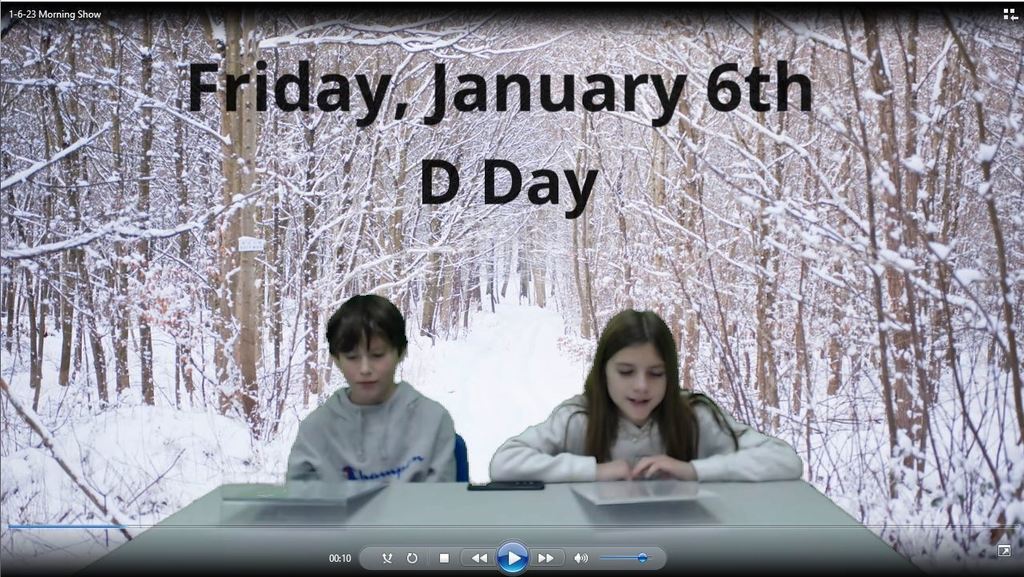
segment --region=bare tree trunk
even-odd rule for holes
[[[6,314],[5,325],[5,334],[4,338],[5,346],[9,354],[13,349],[13,333],[16,317],[15,313],[17,301],[17,287],[13,275],[10,281],[5,283],[4,290],[4,302],[3,307]]]
[[[449,298],[445,299],[448,304],[448,315],[446,318],[446,334],[449,336],[457,336],[458,332],[460,313],[464,303],[463,282],[462,265],[455,264],[451,267],[452,275],[447,285],[448,293]]]
[[[837,394],[842,383],[842,367],[845,348],[842,339],[843,334],[842,327],[844,322],[843,305],[845,305],[845,292],[836,287],[828,287],[827,289],[833,297],[829,307],[831,320],[828,338],[828,342],[826,355],[829,367],[827,389],[827,395],[832,396]],[[837,275],[842,274],[843,266],[838,260],[833,266],[833,273]]]
[[[8,353],[12,353],[14,349],[14,331],[16,320],[20,320],[20,316],[17,279],[17,274],[4,275],[3,288],[3,309],[5,313],[4,336],[4,344]],[[8,213],[7,218],[7,224],[8,230],[13,232],[19,229],[12,214]],[[4,175],[12,172],[8,164],[6,154],[0,161],[0,170]],[[12,190],[8,190],[7,197],[7,207],[16,207],[16,201]],[[21,240],[26,240],[23,231],[19,236]]]
[[[436,322],[436,315],[441,287],[442,264],[441,257],[438,252],[431,252],[428,258],[427,270],[424,276],[423,306],[420,327],[420,335],[429,336],[433,343],[438,333]],[[429,204],[425,209],[429,225],[430,233],[428,237],[429,242],[434,242],[439,238],[441,225],[433,207]]]
[[[312,237],[319,205],[319,199],[314,193],[315,182],[316,136],[316,123],[310,123],[303,128],[306,151],[306,163],[304,177],[304,188],[307,198],[303,205],[304,238],[305,256],[303,263],[303,308],[305,315],[306,330],[305,334],[304,385],[305,394],[314,394],[319,395],[323,388],[320,376],[319,365],[320,319],[317,287],[319,278],[318,242]],[[312,56],[309,56],[311,72],[315,62]]]
[[[70,261],[72,251],[65,251],[60,258],[60,271],[67,278],[62,278],[62,294],[59,307],[61,334],[61,351],[58,374],[58,384],[67,387],[70,379],[72,346],[73,342],[73,304],[70,300],[76,293],[74,274],[66,274],[70,270],[77,271]],[[48,116],[52,121],[57,150],[61,150],[70,145],[61,105],[57,95],[53,64],[50,58],[51,35],[48,31],[43,33],[41,52],[44,56],[43,60],[44,74],[50,81],[46,90],[48,96],[50,112]],[[43,153],[48,158],[52,156],[50,141],[46,139]]]
[[[808,356],[805,332],[804,310],[805,306],[804,282],[808,268],[806,260],[801,259],[796,318],[796,324],[794,330],[796,364],[794,378],[794,384],[792,394],[792,405],[794,414],[800,414],[805,386],[810,386],[811,382],[808,364]]]
[[[777,409],[779,405],[774,343],[775,335],[775,270],[779,256],[769,240],[773,234],[767,214],[768,201],[763,199],[760,203],[760,209],[754,222],[754,248],[757,260],[756,293],[756,371],[755,380],[758,386],[762,405],[762,421],[771,423],[772,430],[778,427],[778,414],[769,412],[771,408]],[[760,51],[762,32],[760,13],[755,11],[752,44],[755,67],[761,67],[761,56]],[[766,158],[764,138],[759,131],[756,137],[756,147],[755,158]],[[770,131],[764,112],[757,112],[757,122]],[[767,186],[763,186],[763,197],[772,198],[775,193]],[[782,186],[778,174],[775,180]],[[779,115],[781,123],[785,115]],[[781,163],[776,163],[776,167],[781,167]],[[780,134],[785,131],[780,127]]]
[[[447,256],[442,259],[442,275],[441,293],[439,305],[438,320],[438,326],[440,333],[447,338],[452,335],[452,318],[457,316],[458,305],[455,301],[455,281],[457,277],[457,267]]]
[[[889,368],[889,348],[887,324],[882,293],[882,274],[873,269],[872,274],[872,291],[879,348],[879,358],[880,376],[883,388],[883,399],[888,427],[890,451],[894,451],[897,444],[897,435],[898,427],[893,400],[893,388]],[[856,79],[853,68],[849,32],[844,20],[843,25],[844,38],[847,45],[847,68],[857,109],[861,141],[860,146],[866,171],[867,205],[870,247],[869,260],[873,263],[878,262],[880,253],[878,239],[879,235],[876,214],[873,166],[869,151],[868,139],[859,92],[856,88]],[[896,472],[890,468],[888,477],[889,493],[890,497],[896,497]],[[875,36],[874,15],[865,14],[865,26],[869,36]],[[880,66],[880,55],[876,48],[871,54],[874,60],[874,66]],[[877,47],[877,38],[874,42]]]
[[[876,166],[881,182],[891,182],[891,186],[882,188],[888,192],[885,196],[884,239],[890,251],[896,252],[906,241],[905,212],[898,146],[897,126],[893,104],[893,87],[884,67],[878,27],[874,14],[865,13],[864,20],[867,49],[872,61],[870,77],[875,94],[885,95],[878,108],[879,133],[882,163]],[[911,388],[913,347],[912,336],[909,326],[911,314],[906,304],[907,292],[911,290],[904,272],[888,267],[885,276],[891,317],[897,322],[888,324],[892,336],[893,390],[896,405],[895,416],[897,428],[904,431],[915,444],[919,444],[922,433],[920,407],[915,405],[913,392]],[[906,455],[903,460],[904,467],[915,468],[920,466],[912,455]]]
[[[342,271],[343,275],[357,266],[358,258],[362,253],[362,245],[367,228],[367,223],[373,218],[371,204],[372,186],[368,186],[360,201],[356,216],[358,221],[347,261],[347,267]],[[377,182],[382,155],[382,138],[375,132],[369,162],[369,174],[366,182],[373,183]],[[353,278],[349,290],[352,294],[362,292],[359,282],[362,278]]]
[[[497,273],[497,265],[496,261],[497,255],[497,251],[492,248],[491,252],[485,262],[485,274],[487,278],[487,287],[486,292],[489,298],[491,312],[495,313],[496,297],[496,288],[495,277]]]
[[[183,385],[191,403],[194,391],[194,384],[190,360],[191,354],[191,328],[183,328],[185,335],[177,335],[175,347],[176,383],[175,397],[177,407],[181,406],[181,394],[178,381]],[[185,123],[176,118],[174,122],[175,134],[175,158],[174,167],[179,209],[183,211],[189,206],[189,193],[184,174],[185,138]],[[186,233],[178,236],[178,257],[183,262],[190,262],[190,235]],[[175,102],[175,110],[184,111],[182,93],[187,79],[183,68],[179,73],[179,79]],[[182,29],[182,41],[180,59],[185,62],[189,61],[187,37]],[[179,222],[184,222],[191,218],[191,213],[179,215]],[[183,337],[186,342],[181,342]]]
[[[73,322],[77,318],[76,329],[74,333],[71,380],[76,382],[78,376],[82,371],[84,352],[84,342],[83,338],[84,330],[82,317],[84,316],[82,309],[85,305],[84,300],[84,296],[80,294],[76,294],[72,307]],[[76,272],[76,277],[79,266],[78,260],[80,256],[71,255],[71,260]]]
[[[147,317],[148,303],[144,300],[138,304],[142,310],[139,316],[139,337],[142,395],[146,405],[155,405],[155,390],[153,365],[152,331]],[[138,211],[144,214],[150,214],[150,202],[151,157],[153,138],[153,130],[152,109],[145,107],[141,111],[142,121],[142,144],[139,174],[139,194]],[[152,15],[146,12],[143,25],[141,90],[147,98],[151,96],[151,85],[154,49],[152,31]],[[151,250],[149,240],[144,237],[139,243],[137,248],[141,263],[139,269],[139,283],[145,283],[145,275],[151,259]]]
[[[804,286],[808,266],[807,261],[802,259],[798,292],[795,344],[796,348],[796,372],[793,396],[793,413],[799,415],[803,407],[802,403],[805,397],[807,401],[806,412],[804,417],[805,429],[805,458],[808,474],[813,476],[811,432],[814,415],[814,405],[812,395],[813,387],[809,359],[809,355],[805,331],[804,311],[805,295]]]
[[[254,438],[261,434],[262,420],[259,410],[259,385],[257,375],[261,346],[258,327],[259,293],[255,285],[259,274],[256,263],[256,251],[238,251],[238,271],[234,294],[235,314],[240,329],[234,352],[242,380],[240,395],[242,409]],[[246,196],[251,192],[255,174],[255,152],[258,135],[255,91],[243,91],[241,109],[234,113],[226,113],[232,125],[232,160],[238,188],[232,191],[232,199],[236,195]],[[250,10],[236,11],[228,10],[225,18],[229,57],[225,66],[235,65],[236,74],[254,69],[258,47],[255,31],[254,13]],[[255,202],[245,202],[238,212],[237,229],[240,237],[255,238]]]
[[[276,401],[272,421],[267,432],[269,438],[277,434],[290,388],[290,372],[282,370],[281,361],[281,349],[283,338],[282,281],[285,260],[283,246],[286,233],[286,226],[282,217],[283,194],[273,192],[270,211],[271,222],[267,258],[267,262],[272,264],[264,269],[267,306],[269,307],[270,325],[269,329],[273,353],[273,389],[272,398]],[[271,147],[269,168],[272,175],[281,175],[281,149],[275,145]],[[280,50],[274,47],[274,76],[278,77],[280,73]],[[271,134],[280,134],[279,115],[271,112],[273,120]],[[279,35],[280,16],[274,16],[274,36]]]
[[[89,280],[90,273],[84,261],[83,256],[80,252],[76,258],[83,303],[89,314],[83,316],[83,322],[87,324],[86,331],[88,335],[89,346],[92,357],[98,395],[102,405],[108,404],[109,400],[106,370],[106,357],[100,334],[97,327],[100,318],[105,318],[105,316],[97,305],[92,284]],[[69,161],[75,164],[80,160],[76,158]]]
[[[805,289],[808,270],[808,260],[801,257],[798,285],[795,336],[794,334],[796,362],[792,401],[793,413],[798,416],[802,411],[805,397],[809,401],[806,408],[807,414],[804,420],[807,424],[806,431],[810,432],[810,419],[813,414],[813,405],[810,401],[812,389],[814,385],[811,374],[810,365],[811,355],[807,346],[805,317],[806,303],[810,301]],[[813,201],[812,187],[804,185],[802,188],[804,200],[809,203]],[[804,164],[803,182],[813,182],[810,165]],[[816,68],[819,64],[817,49],[811,47],[811,66]],[[812,122],[808,129],[811,141],[815,141],[818,135],[816,125]],[[807,461],[810,462],[810,439],[807,437]],[[821,157],[819,152],[814,161],[819,162]],[[835,332],[830,329],[829,333]]]
[[[581,247],[579,230],[586,224],[580,222],[581,219],[574,219],[572,223],[573,235],[573,272],[580,308],[580,334],[585,339],[589,339],[593,332],[589,307],[589,297],[586,291],[587,282],[585,278],[586,270],[584,266],[585,252],[585,247]],[[582,219],[587,219],[585,214]]]
[[[663,135],[656,131],[651,132],[651,163],[649,175],[649,185],[652,207],[662,207],[666,205],[666,181],[668,169],[667,147]],[[672,333],[673,337],[680,352],[685,351],[687,347],[682,329],[684,321],[684,316],[679,300],[675,299],[665,319]],[[684,356],[680,372],[681,387],[686,388],[692,384],[692,367],[687,364],[687,360]],[[657,271],[665,270],[667,265],[665,256],[662,251],[656,251],[653,257],[653,269]],[[680,105],[681,117],[688,114],[685,105]],[[683,129],[682,125],[684,121],[680,120],[680,133]]]
[[[464,327],[468,328],[469,311],[475,303],[475,310],[478,311],[482,310],[482,297],[481,290],[482,280],[480,274],[480,267],[475,255],[471,254],[469,262],[468,287],[468,293],[467,306],[465,307],[466,315],[464,322]]]
[[[407,157],[408,146],[402,144],[398,149],[398,164],[394,182],[395,200],[391,214],[387,220],[387,227],[384,233],[389,235],[390,249],[390,254],[394,256],[392,267],[392,274],[394,279],[400,279],[404,273],[405,267],[405,208],[406,197],[405,188],[409,169]],[[396,300],[396,304],[402,312],[410,311],[410,291],[408,285],[402,285]],[[408,143],[408,126],[403,124],[399,129],[399,142]],[[408,92],[403,86],[399,90],[402,98],[408,98]]]
[[[286,226],[285,221],[281,215],[282,210],[281,203],[283,199],[276,197],[272,211],[272,238],[270,244],[269,262],[276,263],[277,267],[268,267],[268,303],[271,310],[272,327],[271,327],[273,347],[274,369],[276,373],[281,367],[281,348],[283,337],[283,326],[281,276],[278,267],[282,266],[283,243],[285,242]]]
[[[905,309],[910,322],[910,337],[913,356],[912,365],[917,383],[917,394],[919,406],[915,412],[913,429],[917,434],[910,437],[916,440],[919,455],[925,455],[930,428],[930,397],[925,369],[928,361],[925,356],[923,339],[925,335],[918,325],[918,306],[909,272],[903,271],[903,284],[905,288]],[[902,51],[905,62],[904,116],[906,138],[904,144],[905,156],[917,155],[918,111],[914,87],[917,83],[918,43],[918,15],[911,12],[906,42]],[[915,170],[907,170],[904,182],[906,194],[906,206],[901,208],[901,224],[906,235],[906,245],[917,251],[921,251],[918,225],[914,219],[906,216],[907,212],[916,210],[918,206],[918,191],[920,184],[920,176]],[[924,474],[925,461],[922,456],[911,460],[919,474]],[[919,483],[916,499],[920,501],[923,491]]]
[[[128,298],[127,291],[128,273],[126,263],[127,251],[125,243],[117,242],[114,248],[117,257],[111,278],[113,292],[116,296],[112,308],[113,337],[116,390],[118,396],[130,387],[130,370],[128,364],[128,348],[129,332],[126,311],[128,307]],[[110,61],[110,68],[117,71],[117,88],[112,95],[116,103],[112,121],[112,160],[115,174],[118,180],[117,189],[117,199],[127,199],[124,159],[122,148],[122,133],[120,88],[122,81],[123,49],[118,41],[118,33],[112,25],[108,30],[108,42],[111,46]]]
[[[530,273],[529,259],[528,255],[529,249],[525,241],[518,246],[517,272],[519,279],[519,303],[522,304],[524,297],[529,304],[529,295]]]
[[[545,278],[546,270],[545,263],[539,249],[535,247],[533,254],[533,267],[532,271],[534,295],[534,300],[537,306],[543,308],[546,306],[546,302],[547,290],[545,284]]]
[[[98,395],[102,405],[107,405],[109,401],[106,356],[98,326],[101,318],[108,318],[107,311],[108,303],[104,302],[102,306],[98,306],[95,292],[100,283],[92,281],[90,268],[85,261],[84,256],[80,251],[77,257],[78,277],[81,284],[82,297],[87,313],[84,320],[87,324],[87,330],[89,346],[92,357]],[[74,154],[69,159],[73,173],[85,175],[88,180],[89,174],[88,157],[84,154]],[[95,129],[94,122],[90,119],[84,133],[93,133]],[[77,119],[80,115],[76,102],[72,107],[73,116]],[[96,118],[95,106],[91,106],[88,115],[89,119]],[[70,59],[72,73],[76,72],[75,59]]]
[[[587,214],[582,214],[581,218],[573,219],[572,224],[572,234],[573,248],[572,252],[573,272],[580,308],[580,332],[582,338],[589,340],[596,330],[594,326],[590,295],[588,289],[590,285],[589,272],[587,265],[587,247],[586,238]],[[576,170],[580,171],[587,161],[586,146],[579,146],[576,157]],[[582,116],[580,142],[585,143],[589,142],[587,114]]]
[[[940,170],[936,168],[931,169],[924,184],[926,193],[921,202],[921,209],[927,221],[942,223],[938,234],[925,230],[926,242],[950,243],[951,225],[957,218],[956,207],[949,200],[950,182],[957,178],[956,165],[961,164],[950,159],[957,157],[954,147],[961,137],[954,128],[944,131],[932,129],[929,143],[938,166],[945,166],[941,172],[944,185],[940,191],[939,182]],[[938,383],[943,367],[944,350],[942,328],[942,306],[935,302],[925,313],[928,317],[924,338],[928,341],[927,350],[929,361],[928,373],[929,397],[928,402],[934,404],[937,399]],[[954,84],[962,87],[962,80],[959,75],[960,66],[953,63],[957,56],[951,55],[946,57],[939,72],[943,78],[937,106],[951,109],[949,102],[954,96]],[[948,123],[949,127],[962,127],[960,116],[961,107],[952,107]],[[943,263],[936,263],[927,280],[932,285]]]
[[[688,390],[695,390],[696,384],[695,372],[700,352],[700,315],[697,304],[687,297],[688,305],[685,311],[678,301],[674,306],[674,315],[678,320],[676,324],[686,323],[677,330],[677,342],[683,351],[682,386]],[[698,188],[703,185],[696,166],[696,157],[693,153],[683,150],[684,159],[679,173],[685,197],[692,199],[700,197],[702,193]],[[654,135],[661,158],[658,164],[660,170],[655,175],[656,206],[663,206],[666,201],[665,182],[668,172],[668,153],[666,144],[658,134]],[[684,98],[680,102],[680,117],[678,123],[679,137],[686,142],[698,143],[700,136],[690,119],[691,110],[688,100]],[[675,257],[686,264],[694,263],[693,241],[685,235],[677,235]],[[697,214],[692,201],[684,201],[678,216],[678,223],[685,229],[693,231],[697,225]],[[677,274],[680,290],[688,295],[683,276]]]
[[[846,332],[843,327],[844,323],[848,322],[845,315],[848,299],[848,293],[840,288],[829,285],[826,289],[830,297],[828,307],[830,322],[828,333],[828,342],[825,353],[828,364],[828,378],[826,394],[830,397],[837,394],[842,383],[842,369],[846,346],[845,341]],[[842,161],[838,178],[840,182],[850,182],[852,166],[849,156]],[[844,278],[844,263],[837,258],[833,263],[831,273],[837,278]]]
[[[502,278],[501,297],[505,298],[511,273],[514,250],[512,243],[508,243],[507,257],[504,262],[505,265],[502,269]]]
[[[683,388],[691,391],[695,389],[695,369],[699,353],[700,344],[699,313],[693,310],[690,310],[685,313],[685,348],[682,379],[682,384]]]
[[[217,220],[219,265],[213,283],[216,289],[210,293],[210,308],[213,312],[213,322],[217,340],[213,345],[215,371],[214,386],[217,390],[218,409],[225,414],[233,407],[237,397],[226,385],[233,376],[228,347],[232,340],[233,299],[235,282],[233,272],[237,266],[237,240],[239,235],[233,215],[229,214]],[[211,23],[212,15],[201,19],[207,41],[225,64],[218,78],[218,95],[220,114],[220,134],[228,144],[221,144],[221,202],[225,205],[232,202],[232,193],[238,189],[236,163],[233,154],[232,144],[237,144],[237,138],[233,138],[233,125],[226,112],[225,74],[238,72],[238,56],[237,37],[230,63],[232,69],[228,70],[228,46],[216,38]]]
[[[253,286],[257,275],[254,252],[239,250],[239,239],[244,236],[253,236],[255,208],[251,202],[245,202],[222,225],[221,247],[221,263],[217,303],[220,310],[217,322],[220,341],[214,351],[220,389],[219,407],[222,412],[227,413],[237,404],[246,418],[254,437],[260,436],[261,424],[258,408],[258,384],[256,370],[260,357],[260,344],[256,328],[257,292]],[[226,142],[222,147],[222,201],[226,206],[250,194],[254,176],[256,132],[255,91],[242,91],[241,100],[233,113],[226,110],[225,94],[221,94],[221,132]],[[237,77],[244,72],[249,73],[255,68],[256,48],[252,11],[228,8],[224,13],[225,42],[223,73]],[[228,353],[225,349],[229,344],[233,345],[230,351],[240,382],[233,386],[228,386]],[[232,324],[237,327],[238,335],[231,335]],[[207,28],[207,36],[212,39],[212,30]]]
[[[425,288],[423,295],[423,306],[420,327],[420,334],[431,338],[432,342],[437,335],[437,331],[435,325],[435,314],[438,302],[439,284],[439,272],[435,267],[439,266],[439,257],[435,255],[430,255],[429,260],[428,271],[424,278]]]
[[[32,274],[27,268],[25,273],[26,279],[25,285],[26,291],[30,291],[27,297],[29,320],[30,352],[30,387],[34,390],[32,410],[37,411],[41,394],[42,374],[42,366],[47,310],[46,301],[43,297],[43,289],[44,279],[37,276],[33,279],[29,276]]]
[[[625,297],[621,308],[628,309],[634,309],[633,290],[634,279],[632,267],[632,256],[630,253],[630,243],[626,220],[623,211],[623,207],[618,203],[616,203],[616,219],[619,229],[623,254],[623,261],[622,263],[623,273],[622,296]]]

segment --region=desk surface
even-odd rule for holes
[[[572,563],[573,552],[581,547],[661,550],[661,560],[636,569],[664,568],[670,573],[699,567],[756,570],[760,573],[815,573],[831,568],[917,573],[915,567],[814,488],[803,481],[755,483],[704,483],[699,499],[684,502],[596,506],[574,493],[567,484],[550,484],[542,491],[468,491],[463,483],[395,484],[343,507],[299,506],[222,499],[227,492],[235,495],[246,486],[225,486],[214,490],[90,566],[88,574],[175,572],[195,568],[275,573],[281,570],[332,573],[364,572],[385,575],[366,557],[383,547],[405,556],[404,548],[418,548],[419,554],[451,551],[454,566],[402,566],[406,570],[459,569],[461,549],[491,550],[489,570],[494,573],[493,553],[504,541],[515,540],[532,550],[562,550],[570,559],[561,569],[601,569],[600,563]],[[526,572],[556,569],[531,562]]]

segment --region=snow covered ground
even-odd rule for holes
[[[573,359],[560,350],[557,342],[564,337],[563,320],[556,310],[497,304],[495,314],[478,314],[472,322],[469,334],[457,341],[437,342],[436,347],[420,339],[411,345],[408,359],[400,370],[403,377],[428,396],[444,404],[452,415],[458,432],[466,439],[469,456],[471,481],[478,482],[489,481],[488,467],[491,456],[501,443],[532,425],[543,421],[560,402],[582,391],[588,365],[585,359]]]

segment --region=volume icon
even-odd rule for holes
[[[586,563],[589,561],[589,557],[587,553],[576,552],[578,553],[573,558],[577,564]]]

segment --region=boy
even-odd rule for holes
[[[377,295],[358,295],[343,303],[328,321],[326,333],[331,357],[350,386],[338,390],[302,422],[288,460],[287,480],[311,481],[371,480],[448,482],[455,480],[454,433],[453,419],[442,405],[422,395],[406,382],[395,382],[395,372],[407,349],[404,317],[393,303]]]

